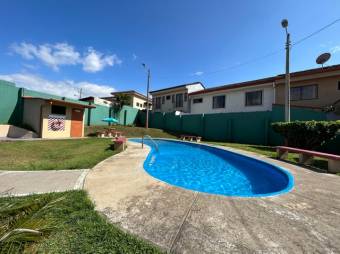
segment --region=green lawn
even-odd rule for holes
[[[276,158],[277,153],[276,152],[275,147],[258,145],[240,144],[236,143],[216,142],[205,142],[211,144],[212,144],[229,147],[243,150],[260,154],[272,158]],[[321,169],[321,171],[327,170],[327,160],[320,158],[315,158],[314,161],[313,166],[316,170]],[[288,159],[289,162],[296,164],[298,164],[298,155],[296,154],[289,154]]]
[[[65,169],[72,169],[91,168],[99,162],[108,157],[118,152],[111,149],[112,140],[108,139],[87,138],[89,139],[50,140],[30,141],[0,142],[0,170],[42,170]]]
[[[173,133],[167,132],[163,130],[159,129],[151,128],[146,129],[142,127],[136,127],[128,126],[116,125],[110,127],[113,128],[118,131],[123,131],[125,137],[141,137],[144,135],[149,135],[156,138],[176,138],[176,135]],[[108,128],[110,126],[87,126],[89,127],[85,127],[85,135],[90,135],[90,136],[94,135],[98,131],[103,131],[103,130]]]
[[[94,210],[94,206],[88,198],[84,191],[70,191],[70,192],[35,195],[26,197],[6,198],[0,198],[0,239],[4,238],[0,243],[0,253],[112,253],[162,253],[158,248],[136,237],[126,233],[109,223]],[[34,231],[29,232],[27,231],[19,233],[16,229],[29,229]]]

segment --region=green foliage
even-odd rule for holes
[[[113,225],[95,211],[92,203],[87,197],[85,191],[71,191],[62,193],[55,193],[14,198],[0,198],[0,220],[2,223],[0,226],[6,225],[6,232],[10,232],[18,226],[39,231],[40,235],[27,231],[25,236],[18,236],[0,246],[0,253],[161,253],[159,249],[144,241],[124,232]],[[37,225],[28,226],[27,224],[22,224],[26,221],[34,221]],[[14,224],[8,222],[9,215],[16,221]],[[0,233],[0,239],[1,237],[3,233]]]
[[[272,127],[274,131],[280,134],[286,138],[288,146],[301,148],[314,150],[322,146],[322,145],[336,137],[337,133],[340,128],[340,121],[295,121],[291,122],[280,122],[272,123]]]
[[[125,105],[130,105],[131,99],[132,99],[130,95],[124,94],[118,94],[114,96],[115,100],[112,105],[114,112],[116,112],[120,110]]]

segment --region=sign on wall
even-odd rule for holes
[[[65,116],[61,115],[50,114],[49,116],[48,114],[48,130],[51,131],[65,131]]]

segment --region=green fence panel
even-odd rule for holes
[[[0,124],[5,124],[20,125],[22,124],[23,112],[23,100],[21,97],[22,90],[21,88],[17,88],[14,83],[9,82],[0,80]]]
[[[111,108],[106,106],[94,104],[94,106],[97,108],[91,108],[87,110],[87,116],[85,119],[86,123],[89,125],[108,125],[108,123],[101,120],[103,120],[103,119],[111,116]]]
[[[137,120],[138,112],[139,110],[135,108],[128,106],[124,105],[120,111],[118,113],[116,117],[119,119],[119,124],[126,125],[133,125],[135,124]]]
[[[205,123],[203,137],[208,140],[221,141],[229,141],[230,136],[230,132],[228,128],[230,128],[229,118],[228,120],[227,114],[223,113],[218,113],[220,114],[205,114],[204,117],[204,125]]]
[[[149,122],[150,126],[150,127],[160,129],[164,129],[164,117],[163,113],[157,112],[149,114],[150,120]]]
[[[182,115],[182,132],[185,134],[192,134],[200,136],[203,136],[203,130],[204,132],[203,125],[203,116],[202,114],[199,114],[195,115]]]
[[[165,124],[164,129],[170,131],[180,133],[182,132],[182,121],[181,116],[177,116],[173,113],[166,113],[164,114],[164,118]]]
[[[268,144],[268,128],[270,117],[270,112],[263,111],[265,112],[251,112],[235,113],[227,114],[230,119],[231,125],[231,141],[236,143],[261,144]]]

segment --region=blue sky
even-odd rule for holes
[[[77,88],[83,88],[85,95],[107,95],[112,90],[128,90],[133,89],[145,93],[146,74],[141,65],[143,61],[151,68],[152,76],[151,90],[194,81],[201,81],[208,87],[249,80],[280,74],[284,71],[284,49],[285,34],[280,24],[282,18],[289,19],[289,29],[293,42],[298,40],[340,17],[340,1],[336,0],[294,0],[279,1],[263,0],[226,1],[222,0],[187,0],[103,1],[40,1],[36,0],[26,1],[2,0],[0,4],[0,79],[14,80],[18,85],[38,90],[72,96],[77,95]],[[291,70],[294,71],[317,67],[314,60],[321,52],[333,52],[332,57],[328,64],[340,64],[340,21],[327,29],[292,48]],[[245,64],[249,61],[281,49],[280,52],[264,59]]]

